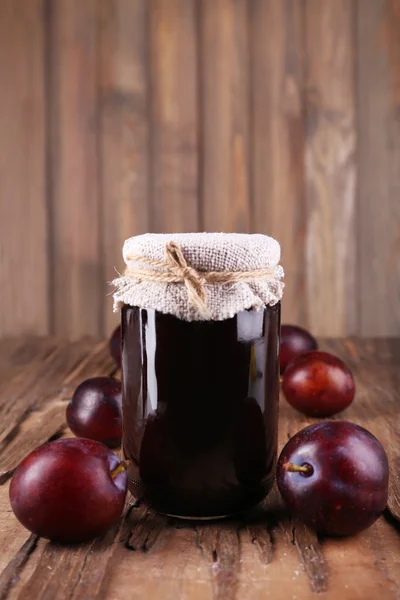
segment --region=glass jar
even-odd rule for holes
[[[273,486],[276,456],[279,383],[279,355],[280,303],[257,311],[249,310],[240,312],[232,318],[220,321],[187,321],[153,310],[125,305],[122,310],[123,428],[123,451],[129,463],[128,471],[130,491],[160,513],[188,518],[216,518],[241,511],[261,501]]]

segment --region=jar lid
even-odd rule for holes
[[[123,256],[127,267],[125,273],[115,280],[114,311],[126,304],[146,308],[151,308],[187,321],[198,320],[225,320],[246,309],[259,309],[267,305],[273,305],[281,300],[284,286],[282,280],[284,273],[280,264],[280,244],[269,236],[257,234],[216,233],[187,233],[183,234],[146,234],[127,239],[123,247]]]

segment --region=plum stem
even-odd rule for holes
[[[115,479],[117,476],[118,475],[126,470],[127,470],[129,462],[123,461],[121,461],[115,469],[111,471],[111,475],[112,479]]]
[[[313,469],[312,469],[311,465],[306,464],[299,466],[301,465],[296,465],[292,462],[288,462],[283,465],[284,469],[289,472],[298,472],[306,474],[312,474]]]

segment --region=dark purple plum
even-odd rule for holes
[[[354,534],[372,525],[386,507],[388,495],[388,480],[389,474],[388,461],[385,451],[379,441],[367,430],[353,423],[342,421],[328,421],[306,427],[289,440],[279,458],[277,468],[277,483],[283,499],[289,510],[303,522],[321,533],[336,536],[344,536]]]
[[[18,520],[32,533],[59,542],[75,543],[89,540],[103,533],[116,522],[123,510],[127,488],[127,473],[119,458],[103,444],[92,440],[72,438],[54,441],[39,447],[26,457],[19,466],[12,479],[10,489],[10,499],[12,508]]]
[[[337,357],[325,352],[313,351],[301,355],[292,360],[287,367],[283,376],[282,390],[288,402],[296,409],[309,416],[316,417],[329,417],[347,408],[353,400],[355,395],[355,383],[351,372],[345,364]]]
[[[95,377],[82,382],[75,391],[67,408],[66,416],[69,427],[76,436],[92,439],[103,443],[112,448],[120,446],[122,433],[122,394],[120,381],[110,377]]]
[[[318,347],[316,340],[308,331],[298,326],[292,325],[281,325],[280,358],[280,370],[282,374],[291,360],[300,354],[317,349]]]

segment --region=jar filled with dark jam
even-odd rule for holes
[[[279,378],[280,302],[259,310],[245,310],[226,320],[188,321],[150,309],[143,309],[125,304],[122,309],[123,429],[123,450],[128,463],[129,487],[133,495],[161,513],[189,518],[215,518],[243,511],[262,500],[272,487],[276,460]]]

